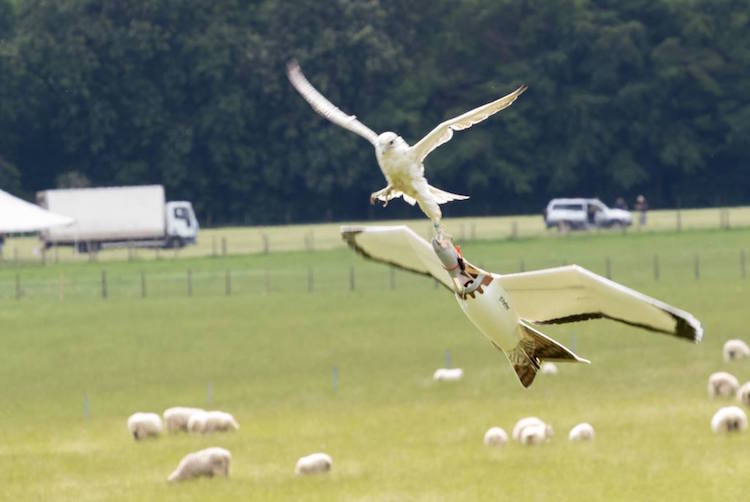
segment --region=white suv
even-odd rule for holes
[[[598,199],[574,198],[567,199],[554,199],[549,202],[544,213],[544,219],[547,227],[583,229],[593,227],[624,227],[632,224],[632,214],[626,210],[609,208]]]

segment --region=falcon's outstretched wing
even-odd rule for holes
[[[287,74],[290,81],[295,88],[312,107],[318,113],[332,122],[352,132],[365,138],[371,143],[375,145],[378,135],[373,131],[356,119],[356,116],[347,114],[335,106],[321,94],[311,85],[302,72],[300,67],[296,61],[290,61],[287,66]]]
[[[561,267],[499,276],[500,283],[510,296],[512,305],[520,317],[542,324],[556,324],[600,318],[606,318],[654,331],[698,342],[702,339],[703,331],[701,324],[693,315],[591,272],[577,265]]]
[[[444,122],[439,125],[412,147],[422,162],[428,154],[438,147],[451,139],[453,135],[453,131],[460,131],[480,122],[492,115],[508,107],[527,89],[527,86],[523,85],[513,92],[503,97],[474,109],[459,116]]]
[[[341,226],[342,237],[353,249],[366,258],[391,265],[405,270],[433,277],[439,281],[453,293],[453,286],[449,275],[445,270],[430,244],[406,226]]]

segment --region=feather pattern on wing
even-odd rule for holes
[[[498,276],[500,283],[511,297],[511,301],[519,316],[541,324],[557,324],[603,318],[614,320],[630,325],[699,342],[703,335],[703,329],[700,322],[689,313],[598,275],[577,265],[560,267]]]
[[[417,143],[413,147],[420,161],[424,160],[428,154],[441,145],[449,141],[453,136],[453,132],[466,129],[486,119],[492,115],[508,107],[527,89],[527,85],[522,85],[513,92],[505,96],[487,104],[483,105],[450,120],[445,121],[439,125]]]
[[[335,106],[311,85],[302,72],[300,67],[296,61],[290,61],[287,66],[287,76],[294,87],[311,106],[317,112],[325,118],[334,123],[366,139],[375,146],[378,135],[373,131],[356,119],[356,116],[347,114]]]

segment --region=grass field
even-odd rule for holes
[[[530,390],[521,389],[505,359],[465,319],[449,294],[426,279],[390,269],[369,263],[342,248],[224,257],[50,264],[43,266],[0,267],[0,396],[0,500],[21,500],[743,500],[750,489],[750,433],[721,438],[710,433],[710,417],[725,401],[710,401],[705,393],[708,374],[721,369],[735,373],[741,382],[750,379],[750,362],[723,363],[720,349],[726,338],[750,338],[747,332],[748,280],[741,276],[739,252],[750,243],[750,230],[698,230],[681,232],[615,233],[466,243],[463,250],[470,260],[500,273],[576,262],[604,275],[608,258],[613,279],[693,312],[706,326],[705,342],[697,345],[603,321],[543,329],[593,362],[589,365],[561,366],[559,376],[540,376]],[[237,433],[199,437],[180,434],[135,444],[125,428],[126,416],[135,411],[161,411],[172,404],[205,406],[233,412],[242,426]],[[233,452],[232,478],[168,485],[165,479],[185,453],[216,444]],[[525,448],[513,443],[495,451],[482,446],[482,435],[493,424],[510,430],[518,418],[536,414],[552,424],[557,434],[547,445]],[[292,474],[297,457],[320,449],[334,456],[331,475],[299,479]],[[590,421],[598,431],[595,443],[572,445],[566,439],[568,428],[581,421]],[[448,350],[453,365],[466,370],[463,382],[432,383],[433,369],[444,365]],[[101,297],[101,270],[107,273],[107,299]],[[141,273],[147,282],[147,298],[141,298]],[[226,270],[231,271],[231,295],[226,294]],[[654,255],[659,255],[659,278],[654,278]],[[192,296],[187,296],[187,269],[192,281]],[[22,296],[15,300],[16,276]]]

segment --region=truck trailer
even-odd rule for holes
[[[145,247],[178,248],[196,242],[199,226],[190,201],[165,201],[164,187],[160,185],[115,187],[62,189],[43,190],[37,193],[37,201],[40,206],[57,213],[74,218],[76,222],[69,226],[52,228],[41,232],[40,237],[46,247],[57,246],[75,246],[79,252],[96,251],[103,248],[122,247]]]

